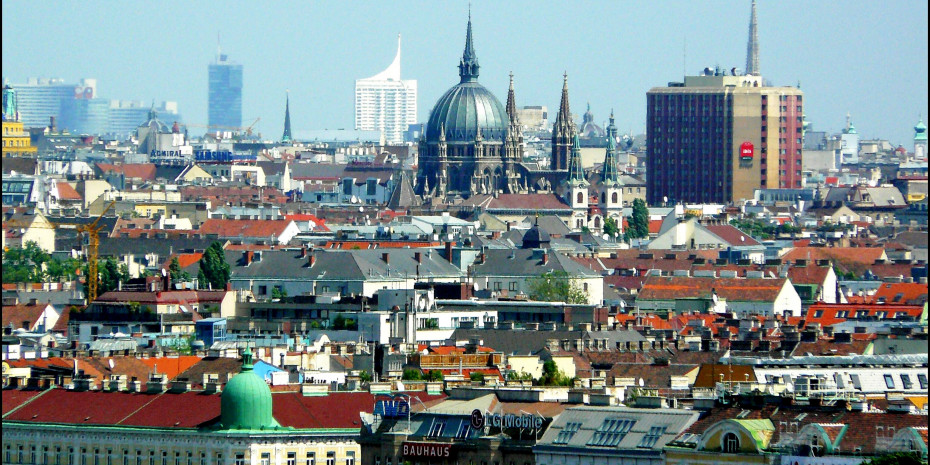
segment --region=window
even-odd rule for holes
[[[511,281],[509,284],[509,290],[512,291],[516,291],[517,289],[517,282],[515,281]]]
[[[740,448],[739,440],[736,434],[731,432],[729,432],[724,435],[721,445],[722,452],[727,453],[735,453],[739,452]]]
[[[335,452],[333,451],[329,451],[328,453],[327,451],[326,465],[335,465]]]
[[[175,452],[175,465],[181,465],[181,456],[180,452]],[[263,465],[267,465],[269,464],[265,464]]]
[[[616,447],[631,429],[636,421],[627,419],[607,418],[595,432],[592,438],[586,445]]]
[[[921,389],[927,389],[928,383],[928,378],[926,374],[922,373],[918,373],[917,376],[919,383]]]
[[[894,389],[895,387],[895,383],[892,375],[890,374],[884,374],[884,378],[886,385],[887,389]]]
[[[643,448],[652,448],[658,441],[665,432],[667,427],[665,426],[653,426],[646,435],[644,435],[638,447]]]
[[[445,427],[445,419],[436,419],[431,426],[429,432],[427,436],[430,437],[441,437]]]
[[[554,444],[567,444],[578,430],[582,427],[580,422],[568,422],[559,433],[557,437],[554,442]]]
[[[911,389],[913,385],[912,381],[909,375],[904,373],[903,372],[900,376],[902,383],[903,389]]]
[[[811,455],[818,457],[822,457],[825,453],[825,449],[823,441],[819,435],[813,435],[810,442]]]
[[[245,465],[245,459],[244,454],[240,453],[239,453],[235,455],[235,458],[234,465]]]
[[[287,455],[287,465],[296,465],[296,452],[288,452]]]
[[[347,451],[346,454],[345,465],[355,465],[355,452],[353,451]]]
[[[260,465],[270,465],[270,453],[266,452],[260,454]]]
[[[467,439],[468,436],[471,430],[470,422],[466,421],[462,421],[456,434],[456,439]]]
[[[315,465],[315,452],[307,452],[306,454],[305,465]]]
[[[215,459],[215,465],[224,465],[223,457],[222,453],[217,453]]]

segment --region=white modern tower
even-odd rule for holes
[[[399,34],[396,56],[388,68],[374,76],[356,81],[355,88],[355,128],[359,130],[380,130],[386,143],[402,143],[408,126],[417,122],[417,80],[401,80],[400,73],[401,47]]]

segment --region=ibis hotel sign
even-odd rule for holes
[[[402,445],[402,455],[405,457],[430,458],[450,458],[452,443],[438,443],[416,442],[404,442]]]
[[[754,154],[754,145],[748,141],[744,141],[740,146],[740,158],[745,161],[753,159]]]

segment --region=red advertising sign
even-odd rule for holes
[[[754,152],[754,146],[751,142],[745,141],[740,146],[740,157],[743,159],[749,159],[753,158]]]
[[[404,442],[402,445],[402,456],[407,457],[446,458],[451,457],[451,448],[452,444],[448,443],[437,443],[415,442]]]

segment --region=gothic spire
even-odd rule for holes
[[[758,37],[757,25],[756,2],[757,1],[753,0],[751,8],[751,18],[749,28],[749,35],[747,47],[747,53],[745,74],[760,76],[759,60]]]
[[[506,107],[506,111],[510,119],[510,124],[518,124],[518,119],[516,105],[515,100],[513,78],[513,74],[511,71],[510,76],[510,81],[507,99]]]
[[[559,110],[557,117],[557,121],[572,121],[571,116],[569,105],[568,91],[567,82],[567,71],[563,76],[563,86]]]
[[[616,143],[618,132],[615,123],[614,112],[612,108],[609,119],[609,123],[606,129],[608,137],[612,138]]]
[[[462,58],[459,65],[461,82],[476,81],[479,74],[479,66],[473,44],[472,33],[472,29],[470,8],[467,26],[466,41],[465,47]]]
[[[292,138],[291,127],[291,123],[289,109],[289,92],[288,90],[286,101],[286,108],[284,124],[284,131],[282,137],[282,142],[291,142]]]
[[[613,186],[619,185],[619,175],[617,165],[615,140],[608,128],[607,144],[604,163],[602,169],[602,182],[604,185]],[[611,115],[611,125],[613,125],[613,118]]]
[[[573,145],[571,151],[571,156],[569,164],[569,185],[579,185],[583,186],[587,185],[582,164],[580,143],[578,135],[574,133],[573,140]]]

